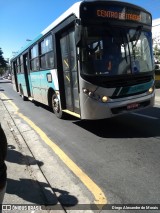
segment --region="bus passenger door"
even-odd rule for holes
[[[23,55],[23,59],[24,73],[25,80],[27,93],[28,97],[32,96],[31,95],[30,91],[29,76],[28,60],[28,53],[27,53]]]
[[[79,101],[78,82],[77,64],[76,57],[76,49],[75,42],[74,31],[71,31],[61,37],[60,41],[60,45],[62,62],[63,69],[64,85],[65,92],[66,108],[71,111],[78,113],[79,113]]]
[[[17,73],[17,63],[18,62],[14,61],[12,63],[12,79],[13,87],[15,91],[19,92],[18,84]]]

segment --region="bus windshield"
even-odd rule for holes
[[[119,28],[107,27],[106,29],[101,27],[97,28],[89,27],[85,27],[83,32],[82,51],[81,60],[82,58],[82,74],[91,75],[102,75],[109,76],[135,74],[153,71],[152,45],[151,35],[151,31],[144,31],[142,27],[140,26],[136,28]]]

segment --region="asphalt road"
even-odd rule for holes
[[[57,119],[55,115],[46,107],[41,105],[35,104],[29,101],[24,102],[19,95],[12,88],[12,84],[1,81],[0,88],[20,109],[23,114],[29,118],[47,134],[84,172],[102,189],[110,203],[141,204],[160,204],[160,168],[159,164],[160,160],[160,89],[156,89],[156,97],[159,98],[154,107],[131,114],[127,114],[110,119],[91,121],[82,121],[70,116],[65,120]]]

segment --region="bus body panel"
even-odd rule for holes
[[[55,69],[51,69],[53,70],[45,70],[37,72],[31,72],[30,75],[30,85],[31,89],[33,92],[33,99],[42,103],[48,105],[48,93],[49,89],[53,89],[54,91],[58,91],[59,89],[57,74],[57,70]]]
[[[99,87],[95,85],[93,85],[82,79],[80,81],[80,90],[81,90],[80,94],[80,98],[81,118],[84,119],[102,119],[112,117],[117,115],[120,114],[132,111],[141,109],[146,107],[150,107],[154,105],[155,94],[154,92],[150,94],[149,94],[148,90],[153,87],[154,87],[154,82],[153,80],[149,82],[137,85],[130,86],[127,88],[128,87],[116,88],[107,88]],[[122,93],[119,92],[116,99],[109,98],[113,95],[117,89],[122,92],[124,88],[125,93],[125,95],[123,91],[123,95],[129,96],[127,97],[121,97]],[[107,96],[109,100],[105,103],[102,102],[102,98],[103,96]],[[84,90],[85,89],[89,90],[87,94],[83,92]],[[136,93],[140,93],[142,94],[135,95],[133,94]],[[93,93],[91,94],[91,96],[89,92]]]
[[[39,72],[31,72],[30,74],[31,82],[31,86],[33,94],[32,94],[35,101],[37,101],[42,102],[41,87],[41,72],[37,71]]]
[[[31,78],[31,74],[29,72],[28,77],[28,79],[30,92],[30,95],[33,99],[33,92]]]
[[[113,117],[120,114],[138,110],[147,107],[152,107],[154,104],[155,95],[154,93],[150,95],[145,95],[141,97],[137,98],[133,98],[130,100],[119,100],[119,102],[102,103],[102,102],[97,104],[97,101],[94,100],[88,97],[83,98],[84,102],[82,103],[81,114],[81,119],[91,119],[89,120],[103,119]],[[127,106],[136,103],[137,103],[140,105],[142,105],[142,108],[137,109],[127,110]],[[115,110],[115,113],[112,112],[112,110]],[[147,106],[145,106],[147,101]]]
[[[21,93],[21,89],[22,89],[23,95],[26,97],[28,97],[27,86],[24,73],[20,74],[18,74],[17,77],[19,90]]]

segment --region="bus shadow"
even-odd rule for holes
[[[43,104],[36,101],[33,101],[34,105],[37,107],[39,107],[48,111],[52,113],[53,113],[54,116],[56,117],[56,116],[53,111],[51,107],[48,106]],[[78,118],[66,113],[64,113],[63,121],[64,120],[73,121],[77,121],[80,119]]]
[[[37,107],[39,107],[51,112],[53,112],[52,108],[50,108],[50,107],[46,105],[41,103],[34,100],[34,101],[31,102]]]
[[[144,112],[140,111],[134,114],[126,114],[122,115],[112,118],[100,120],[83,120],[74,122],[76,125],[94,134],[99,137],[106,138],[141,138],[156,137],[160,137],[160,128],[159,130],[160,122],[160,108],[153,107],[155,108],[151,109],[153,110],[155,114],[159,115],[159,117],[151,117],[150,113],[146,113],[148,112],[144,110],[142,111]]]

